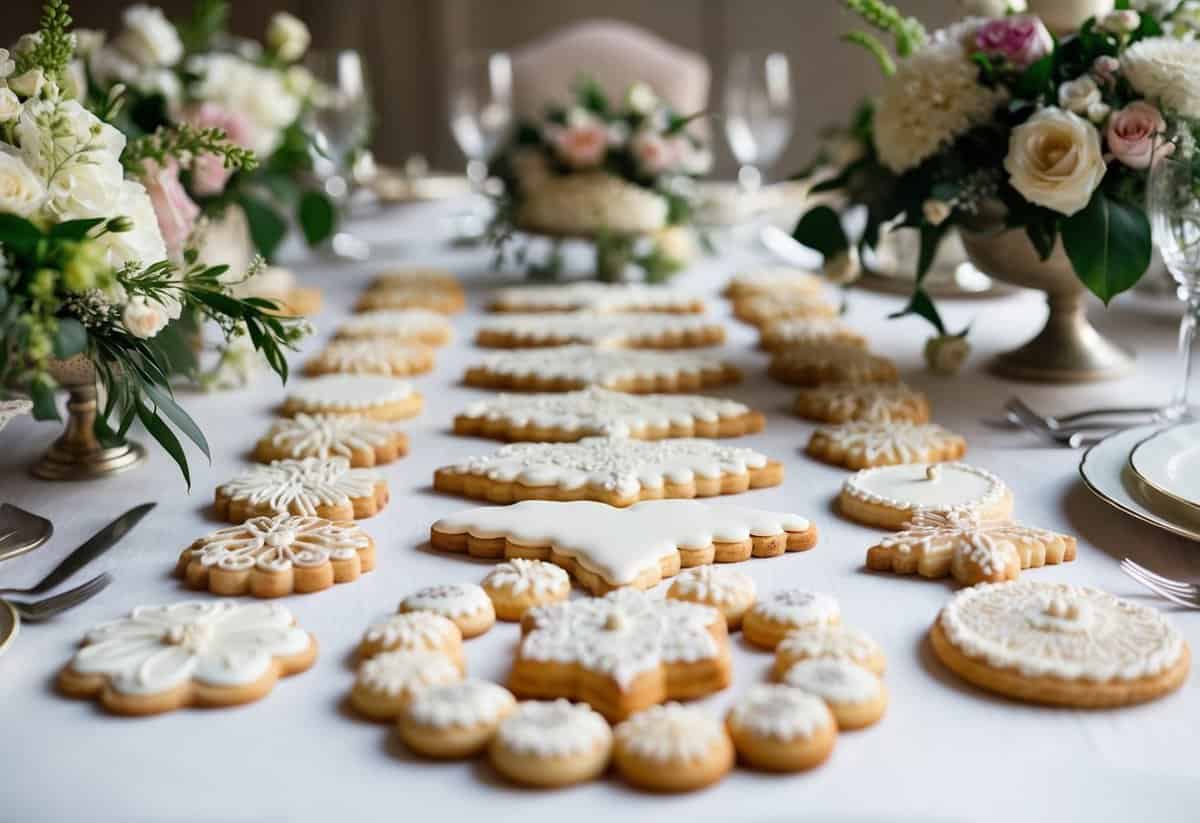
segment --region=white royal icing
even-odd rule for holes
[[[1157,675],[1178,662],[1184,647],[1182,636],[1158,611],[1092,588],[1024,580],[1005,583],[982,585],[960,591],[941,612],[940,624],[948,640],[963,653],[998,668],[1012,668],[1027,676],[1093,681],[1128,680]]]
[[[619,589],[604,596],[537,607],[526,613],[533,626],[521,639],[517,655],[523,659],[575,664],[588,671],[609,677],[623,690],[639,675],[672,663],[690,663],[716,658],[721,651],[709,628],[725,619],[711,607],[681,601],[655,599],[643,592],[631,589]]]
[[[400,268],[387,270],[380,273],[373,282],[371,287],[377,289],[385,289],[411,287],[436,288],[458,288],[457,279],[451,271],[445,269],[416,267],[404,269]]]
[[[882,656],[882,651],[877,643],[865,633],[855,628],[839,625],[817,625],[791,632],[782,640],[777,648],[779,658],[794,659],[826,658],[843,659],[862,664],[871,659]]]
[[[686,595],[690,599],[714,605],[738,604],[752,601],[756,595],[756,587],[752,578],[736,569],[725,566],[703,565],[684,570],[675,577],[670,588],[670,595]]]
[[[779,266],[760,268],[737,273],[732,277],[729,285],[731,291],[763,292],[774,293],[781,291],[796,291],[810,293],[822,291],[824,281],[821,277],[806,270],[789,267]]]
[[[234,501],[244,501],[255,507],[265,507],[276,513],[290,512],[315,517],[319,505],[335,506],[348,504],[354,499],[374,497],[376,484],[380,482],[380,475],[370,469],[352,469],[345,458],[336,457],[327,459],[307,458],[300,460],[280,460],[250,469],[218,487],[217,493]]]
[[[505,421],[514,426],[533,426],[626,438],[652,429],[666,429],[673,425],[688,426],[698,422],[712,423],[742,417],[751,411],[746,405],[725,399],[691,395],[633,395],[594,386],[578,391],[558,394],[503,394],[471,404],[463,413],[466,417]]]
[[[430,357],[429,349],[423,346],[399,344],[388,339],[365,339],[334,341],[317,355],[316,360],[324,369],[341,373],[354,374],[390,374],[396,370],[406,371],[428,361]]]
[[[564,311],[585,310],[610,313],[650,311],[674,311],[691,308],[697,304],[697,298],[674,288],[636,284],[607,284],[591,282],[576,282],[563,285],[518,287],[498,289],[493,294],[493,306],[511,309],[535,311],[544,310]]]
[[[313,457],[318,458],[341,457],[350,458],[355,451],[369,451],[392,444],[396,439],[396,429],[387,423],[348,415],[318,415],[298,414],[292,418],[279,419],[273,423],[265,438],[273,448],[282,450],[291,458]]]
[[[1061,536],[1046,530],[1020,525],[1011,521],[983,519],[972,509],[952,509],[945,511],[918,511],[907,530],[882,538],[879,545],[893,550],[900,555],[916,555],[923,573],[930,576],[943,575],[952,571],[958,576],[965,576],[968,565],[976,567],[982,575],[987,576],[1003,571],[1015,560],[1021,568],[1027,568],[1037,548],[1059,540]]]
[[[758,322],[786,317],[823,316],[834,316],[838,309],[821,295],[798,292],[784,292],[771,294],[758,294],[743,298],[738,301],[739,313]]]
[[[451,326],[445,315],[423,308],[386,309],[353,315],[344,321],[337,331],[337,336],[341,338],[384,338],[392,340],[418,340],[425,337],[446,335],[450,333]]]
[[[333,374],[304,381],[290,388],[287,400],[310,412],[331,411],[352,411],[365,410],[404,401],[413,396],[413,388],[411,382],[378,375],[357,375]]]
[[[483,584],[484,589],[504,591],[511,595],[521,595],[529,593],[537,597],[546,597],[562,593],[570,588],[570,579],[566,571],[552,563],[535,559],[515,558],[497,565],[484,579]]]
[[[842,486],[845,494],[863,502],[899,509],[913,509],[944,511],[958,507],[980,507],[993,504],[1001,500],[1008,489],[996,475],[985,470],[961,463],[948,463],[933,465],[915,463],[864,469],[850,476]]]
[[[354,524],[336,523],[314,516],[298,516],[283,513],[272,516],[251,518],[239,525],[218,530],[201,539],[190,549],[190,561],[231,571],[243,571],[255,568],[269,572],[281,572],[293,567],[320,567],[333,560],[348,560],[370,547],[370,538]]]
[[[510,505],[470,509],[435,522],[433,529],[444,534],[467,534],[484,539],[506,537],[510,542],[525,546],[549,546],[616,586],[632,584],[647,568],[653,568],[680,549],[705,549],[717,542],[742,542],[754,536],[769,537],[792,532],[805,532],[811,527],[808,520],[797,515],[691,500],[650,500],[621,509],[596,501],[565,502],[529,500]]]
[[[391,650],[395,649],[414,650],[435,650],[442,649],[449,643],[461,639],[461,633],[455,624],[445,616],[428,611],[416,611],[392,615],[384,622],[370,625],[364,634],[364,641]]]
[[[563,699],[552,701],[522,701],[501,723],[497,731],[497,739],[503,747],[513,752],[541,757],[550,757],[585,754],[610,743],[613,733],[604,718],[585,703],[574,704]]]
[[[643,759],[662,764],[692,761],[706,757],[726,736],[721,722],[702,709],[671,702],[653,706],[632,716],[618,725],[614,731],[615,740],[626,750]]]
[[[814,438],[819,436],[824,438],[837,449],[850,454],[860,455],[867,461],[887,460],[897,463],[914,463],[927,461],[953,444],[963,442],[960,436],[936,424],[852,422],[839,425],[818,427],[814,432]]]
[[[723,325],[701,316],[644,314],[618,315],[591,312],[575,312],[560,314],[522,314],[500,315],[488,318],[479,326],[479,335],[502,335],[519,341],[549,344],[568,342],[611,347],[650,345],[671,337],[687,335],[723,335]]]
[[[576,345],[539,349],[506,351],[484,356],[473,367],[494,375],[512,378],[536,378],[544,380],[569,380],[580,384],[610,387],[639,379],[670,379],[685,375],[724,375],[729,367],[718,355],[688,351],[667,351],[607,349]]]
[[[833,719],[827,706],[821,698],[792,686],[776,684],[754,686],[735,703],[730,712],[730,719],[733,724],[758,736],[783,741],[807,738],[832,725]]]
[[[449,617],[463,617],[491,608],[491,601],[481,587],[475,584],[462,583],[428,586],[409,595],[402,600],[400,607],[403,611],[429,611]]]
[[[750,449],[726,446],[704,439],[673,439],[650,442],[620,438],[586,438],[574,443],[521,443],[504,446],[491,456],[471,458],[448,468],[456,474],[482,476],[494,482],[515,483],[532,487],[550,486],[565,490],[588,487],[634,496],[644,489],[662,489],[665,484],[693,484],[697,477],[718,479],[726,475],[743,475],[767,465],[768,457]]]
[[[821,317],[793,317],[780,319],[771,323],[763,333],[763,340],[771,346],[786,345],[804,345],[836,341],[865,345],[865,339],[860,334],[837,318]]]
[[[794,589],[777,590],[755,604],[754,611],[772,621],[798,627],[836,622],[840,617],[840,608],[836,600],[830,594]]]
[[[833,384],[800,390],[801,399],[815,404],[825,414],[842,418],[867,422],[885,422],[908,420],[915,411],[925,408],[922,395],[904,384]]]
[[[847,660],[831,658],[818,658],[800,661],[790,666],[783,677],[783,684],[804,690],[830,703],[843,705],[868,703],[879,699],[882,693],[881,681],[873,673],[859,665]]]
[[[862,348],[844,343],[835,342],[811,343],[802,347],[780,349],[773,356],[772,365],[785,369],[826,368],[836,373],[837,379],[843,382],[877,382],[885,373],[891,371],[889,361]]]
[[[393,696],[404,694],[413,694],[428,686],[455,682],[461,679],[461,672],[453,660],[442,652],[421,650],[399,650],[380,653],[362,662],[357,673],[357,682],[375,692]]]
[[[478,680],[467,680],[459,682],[430,686],[417,692],[406,709],[407,718],[420,725],[440,729],[453,727],[466,728],[496,723],[516,705],[515,698],[508,690],[494,683]]]
[[[86,635],[85,644],[74,656],[70,667],[77,673],[107,675],[110,687],[118,692],[136,695],[162,693],[192,680],[217,687],[235,687],[253,683],[268,673],[273,658],[298,655],[308,649],[312,641],[306,632],[294,626],[291,613],[280,604],[259,602],[243,604],[222,600],[183,602],[165,606],[135,608],[129,617],[100,625]]]

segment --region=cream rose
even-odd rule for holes
[[[15,70],[15,61],[11,59],[9,50],[4,48],[0,48],[0,80],[9,77]]]
[[[113,44],[125,55],[144,67],[173,65],[181,59],[184,53],[182,42],[174,26],[165,16],[160,8],[139,4],[127,8],[122,17],[124,28]]]
[[[0,87],[0,123],[7,122],[16,119],[21,114],[21,102],[14,92],[8,88]]]
[[[38,210],[45,200],[46,192],[41,181],[19,156],[0,145],[0,213],[11,213],[21,217],[26,217]]]
[[[290,62],[299,59],[307,49],[311,41],[310,31],[304,22],[287,12],[277,12],[270,20],[266,34],[267,44],[280,59]]]
[[[45,83],[45,77],[41,68],[32,68],[18,76],[13,76],[8,79],[8,84],[11,90],[25,97],[35,97],[40,93]]]
[[[138,338],[147,339],[156,336],[167,324],[167,316],[157,304],[148,302],[144,296],[138,295],[131,298],[126,305],[122,314],[122,324],[129,333]]]
[[[1029,201],[1069,216],[1083,209],[1102,180],[1107,169],[1103,158],[1099,133],[1091,123],[1075,114],[1053,107],[1047,107],[1013,130],[1005,166],[1012,186]]]

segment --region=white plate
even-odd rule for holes
[[[1081,460],[1079,471],[1086,486],[1101,499],[1130,516],[1183,537],[1200,542],[1200,517],[1170,498],[1158,494],[1138,478],[1129,465],[1129,457],[1134,448],[1158,429],[1155,424],[1130,429],[1113,434],[1088,449]]]
[[[1200,421],[1175,425],[1152,434],[1135,446],[1129,457],[1130,465],[1138,476],[1148,485],[1162,494],[1175,499],[1182,504],[1197,508],[1196,514],[1200,517]]]
[[[20,624],[19,617],[14,608],[6,601],[0,600],[0,655],[3,653],[17,635]]]

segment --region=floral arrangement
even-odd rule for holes
[[[173,397],[168,379],[180,341],[166,327],[189,312],[217,325],[228,339],[247,337],[284,380],[288,366],[283,354],[305,331],[302,325],[276,314],[273,302],[233,297],[226,267],[202,265],[193,248],[172,252],[163,209],[178,197],[176,178],[163,172],[175,168],[186,174],[214,164],[234,175],[254,169],[254,155],[230,143],[220,129],[182,125],[131,140],[104,118],[114,119],[121,102],[118,95],[109,99],[102,118],[72,96],[83,91],[71,78],[76,40],[65,0],[47,0],[39,32],[24,37],[12,51],[0,49],[0,386],[28,393],[37,419],[59,419],[53,374],[57,362],[81,355],[91,362],[107,400],[95,423],[96,436],[105,444],[118,444],[136,419],[173,458],[189,481],[186,456],[176,429],[208,455],[205,436]]]
[[[704,142],[688,127],[699,115],[686,116],[672,110],[645,84],[634,84],[619,104],[614,104],[596,83],[584,79],[576,84],[573,104],[549,106],[542,121],[520,124],[512,141],[493,158],[490,171],[505,184],[491,232],[502,248],[517,229],[559,236],[591,237],[597,245],[598,271],[602,276],[617,277],[628,263],[641,268],[649,280],[659,280],[678,270],[691,254],[689,236],[681,231],[690,221],[693,207],[693,180],[707,173],[713,160]]]
[[[842,168],[814,190],[842,192],[849,203],[867,208],[866,229],[853,248],[834,210],[821,206],[804,214],[794,237],[825,255],[828,273],[842,280],[853,278],[860,249],[873,249],[883,231],[898,227],[917,230],[921,237],[915,294],[904,312],[924,316],[940,333],[925,350],[932,365],[946,370],[966,356],[965,331],[950,336],[921,282],[941,241],[953,226],[973,230],[1022,229],[1043,261],[1061,244],[1079,280],[1105,303],[1135,284],[1150,265],[1153,239],[1144,200],[1150,166],[1176,149],[1169,139],[1193,140],[1200,132],[1200,3],[1165,0],[1118,0],[1112,13],[1088,19],[1075,31],[1057,40],[1037,16],[1011,13],[1006,2],[975,2],[976,10],[1001,16],[968,18],[931,34],[916,20],[877,0],[844,0],[848,7],[894,40],[895,56],[874,33],[859,30],[845,38],[870,50],[886,76],[878,98],[864,104],[841,146]]]

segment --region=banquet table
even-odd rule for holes
[[[137,529],[77,578],[109,569],[116,580],[102,595],[46,624],[26,626],[0,658],[0,821],[314,821],[343,820],[545,821],[621,819],[1012,821],[1017,820],[1200,820],[1200,679],[1195,673],[1179,692],[1151,704],[1118,710],[1078,711],[1031,706],[997,698],[959,681],[931,655],[924,634],[955,584],[865,571],[863,556],[880,532],[842,520],[831,505],[846,471],[804,457],[810,424],[787,413],[794,389],[769,381],[751,329],[734,321],[717,292],[733,270],[772,261],[742,242],[726,241],[677,278],[678,287],[710,297],[710,313],[728,320],[724,354],[746,373],[743,383],[715,391],[767,412],[767,431],[731,442],[755,448],[787,464],[784,484],[731,498],[731,502],[810,516],[822,532],[816,550],[742,564],[762,592],[789,586],[834,593],[845,622],[868,631],[886,651],[890,707],[881,724],[842,736],[826,765],[795,777],[766,775],[739,768],[713,789],[680,797],[635,792],[613,775],[562,791],[534,792],[507,786],[483,761],[436,763],[414,758],[385,726],[360,721],[343,703],[352,680],[351,653],[367,624],[391,614],[404,594],[426,584],[481,580],[490,564],[431,552],[426,542],[432,520],[476,503],[432,492],[433,469],[499,447],[498,442],[450,435],[451,417],[485,392],[460,385],[465,366],[482,353],[471,342],[489,287],[517,276],[495,274],[490,250],[446,244],[443,219],[461,203],[411,205],[358,218],[349,227],[375,247],[370,263],[350,264],[297,255],[293,267],[305,283],[325,290],[316,333],[291,360],[294,370],[331,335],[373,273],[388,265],[440,265],[456,272],[469,290],[469,309],[454,318],[456,342],[438,351],[436,370],[414,381],[427,400],[424,414],[403,424],[411,440],[410,455],[381,469],[391,488],[391,504],[363,525],[378,543],[377,569],[355,582],[282,600],[321,646],[312,670],[283,680],[260,702],[232,709],[185,710],[138,720],[105,714],[93,701],[64,699],[54,692],[53,679],[89,626],[125,615],[133,606],[212,597],[186,590],[172,574],[180,550],[218,525],[211,514],[212,488],[247,466],[248,454],[285,392],[266,372],[246,389],[182,397],[213,443],[211,464],[193,450],[190,494],[173,463],[158,450],[136,471],[92,483],[47,483],[30,478],[28,466],[57,433],[54,426],[19,418],[0,435],[0,498],[49,517],[56,527],[50,544],[0,565],[0,587],[30,585],[106,521],[146,499],[159,504]],[[1014,490],[1019,520],[1079,536],[1076,562],[1023,572],[1028,578],[1092,585],[1168,611],[1193,648],[1200,648],[1200,616],[1154,599],[1117,569],[1124,555],[1171,577],[1200,577],[1200,547],[1130,518],[1093,496],[1078,479],[1079,452],[1053,446],[1002,424],[1002,403],[1014,392],[1044,410],[1166,399],[1175,373],[1175,313],[1136,298],[1095,310],[1097,326],[1138,352],[1136,372],[1119,382],[1067,387],[1006,383],[984,371],[988,356],[1027,340],[1045,318],[1040,294],[947,302],[944,313],[954,330],[970,322],[973,357],[958,378],[934,377],[923,368],[921,350],[929,328],[919,319],[886,320],[904,298],[851,290],[847,320],[868,336],[875,350],[896,359],[906,381],[930,394],[936,421],[966,436],[969,461],[999,474]],[[465,646],[470,671],[475,676],[504,681],[519,631],[513,624],[502,623]],[[765,678],[772,659],[733,635],[735,683],[701,704],[722,714],[738,694]]]

